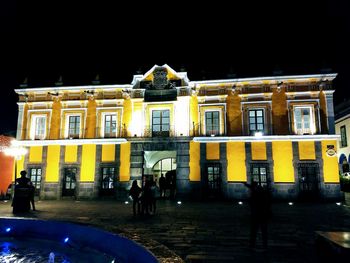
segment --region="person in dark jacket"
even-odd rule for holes
[[[271,207],[270,196],[268,191],[266,187],[263,187],[256,182],[253,181],[252,184],[244,183],[250,190],[250,199],[249,199],[251,211],[251,222],[250,241],[249,245],[253,248],[256,243],[256,239],[259,228],[261,229],[263,245],[264,248],[267,248],[268,235],[267,237],[268,222],[271,215]]]
[[[136,205],[137,207],[137,213],[140,214],[140,197],[142,190],[138,185],[137,182],[137,180],[134,180],[132,184],[132,186],[129,191],[129,196],[131,196],[133,200],[133,214],[136,215]]]

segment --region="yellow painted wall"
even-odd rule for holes
[[[300,141],[298,142],[299,154],[299,159],[302,160],[314,160],[316,159],[315,148],[315,142],[313,141]]]
[[[333,157],[327,155],[327,145],[332,145],[334,146],[334,150],[337,151],[337,141],[335,140],[327,140],[321,142],[322,148],[323,167],[324,181],[326,183],[339,183],[339,169],[337,159],[337,155],[336,153]]]
[[[77,162],[77,155],[78,145],[66,145],[65,148],[65,162],[68,163]]]
[[[28,104],[26,103],[25,102],[23,112],[22,129],[22,134],[21,139],[24,140],[27,138],[27,133],[30,131],[27,131],[28,123],[27,119],[29,118],[27,118],[28,112]]]
[[[16,175],[18,179],[20,177],[20,173],[23,169],[24,171],[24,162],[25,156],[22,156],[20,160],[17,160],[17,171]],[[13,172],[12,181],[14,181],[15,174]],[[14,172],[14,167],[13,170]]]
[[[122,123],[123,127],[122,128],[123,132],[125,132],[127,133],[122,135],[126,136],[131,136],[131,130],[130,132],[132,117],[132,103],[130,98],[124,100],[123,109],[123,116]],[[126,130],[123,129],[125,128]]]
[[[289,134],[288,115],[287,108],[287,100],[285,92],[285,88],[282,87],[279,93],[276,89],[273,91],[272,100],[272,106],[273,126],[273,134],[285,135]]]
[[[290,141],[273,141],[272,144],[272,155],[274,162],[274,182],[277,183],[291,183],[295,182],[294,173],[293,161],[293,157],[292,142]]]
[[[267,160],[266,147],[266,146],[265,142],[252,142],[251,144],[251,148],[252,160]]]
[[[120,145],[120,171],[119,180],[122,181],[129,181],[130,179],[130,162],[131,148],[131,144],[132,143],[128,142]]]
[[[96,130],[96,102],[94,99],[90,98],[88,101],[87,113],[86,122],[86,129],[85,138],[95,138]]]
[[[102,145],[102,156],[101,161],[104,162],[114,162],[115,160],[115,145],[113,144],[108,144],[106,145]]]
[[[322,134],[326,134],[328,133],[327,120],[327,111],[326,100],[325,95],[323,91],[321,91],[319,96],[320,102],[320,110],[321,128],[321,132]]]
[[[197,135],[199,131],[198,114],[198,98],[196,95],[192,95],[190,101],[190,118],[191,122],[190,125],[190,130],[192,131],[190,135],[193,136],[195,136],[194,132],[197,132]]]
[[[227,107],[227,116],[226,120],[227,124],[227,134],[230,136],[235,135],[237,136],[242,135],[242,119],[241,102],[241,98],[237,95],[239,94],[233,94],[233,92],[230,92],[226,99]]]
[[[95,175],[96,152],[96,145],[90,144],[86,144],[82,146],[82,159],[80,177],[80,181],[83,182],[92,182],[96,179],[94,177]]]
[[[220,144],[218,143],[206,143],[206,159],[209,160],[219,160],[220,158]]]
[[[246,182],[247,180],[246,167],[245,160],[246,162],[245,143],[243,142],[228,142],[227,145],[227,181],[230,182]]]
[[[59,99],[55,99],[52,106],[52,114],[50,128],[50,132],[49,137],[51,140],[55,139],[59,139],[60,130],[61,114],[62,105],[61,103],[61,99],[57,98]]]
[[[59,180],[59,171],[60,151],[60,145],[49,145],[47,151],[47,159],[46,176],[45,181],[48,182],[58,182]]]
[[[42,156],[43,146],[31,146],[29,152],[29,163],[41,163],[42,161]]]
[[[200,169],[200,143],[192,141],[190,143],[190,147],[189,151],[190,155],[190,161],[189,165],[190,167],[190,171],[189,180],[192,181],[199,181],[201,180]]]

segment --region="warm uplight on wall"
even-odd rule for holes
[[[263,136],[263,132],[255,132],[254,136],[258,138],[259,138]]]
[[[279,93],[281,90],[283,82],[279,82],[277,85],[277,92]]]

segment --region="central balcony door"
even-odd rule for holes
[[[152,113],[152,137],[169,137],[170,129],[170,110],[153,110]]]

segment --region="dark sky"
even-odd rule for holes
[[[28,77],[29,87],[53,85],[61,74],[65,85],[79,85],[90,84],[95,75],[99,73],[102,84],[121,84],[130,83],[133,75],[139,70],[145,72],[155,64],[168,64],[176,70],[185,67],[191,80],[212,79],[225,78],[229,72],[234,72],[237,77],[271,76],[276,69],[282,70],[284,74],[313,74],[322,73],[321,69],[328,68],[339,74],[335,82],[335,98],[337,102],[349,97],[350,77],[350,26],[349,5],[346,0],[318,1],[281,1],[277,3],[245,1],[243,5],[232,1],[200,1],[190,6],[189,1],[148,1],[145,5],[132,0],[125,4],[115,0],[112,6],[100,0],[93,4],[76,4],[50,1],[25,4],[5,0],[0,9],[2,42],[1,48],[3,52],[0,74],[1,80],[0,85],[4,95],[0,104],[1,110],[0,134],[12,132],[16,130],[17,116],[17,97],[13,91],[24,78]]]

